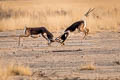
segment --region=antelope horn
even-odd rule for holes
[[[91,9],[91,7],[87,12],[86,14],[90,14],[89,13]]]
[[[91,9],[91,8],[86,12],[85,16],[89,16],[87,15],[91,12],[96,8]]]
[[[93,11],[95,8],[94,8],[90,10],[89,13]]]

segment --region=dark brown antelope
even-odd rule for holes
[[[29,36],[33,38],[39,38],[32,35],[42,35],[42,37],[46,39],[48,41],[48,45],[49,45],[53,42],[54,42],[53,38],[53,34],[50,32],[44,27],[43,27],[29,28],[25,27],[24,31],[25,35],[20,35],[19,37],[19,41],[18,45],[20,45],[20,37],[29,37]]]
[[[91,9],[91,7],[84,15],[84,19],[81,20],[76,22],[71,25],[66,29],[65,28],[64,34],[63,34],[55,39],[56,41],[64,45],[64,43],[70,33],[70,32],[74,32],[76,29],[80,32],[83,32],[84,34],[83,40],[88,34],[89,30],[90,29],[86,28],[86,19],[85,18],[89,16],[89,13],[93,11],[95,8]]]

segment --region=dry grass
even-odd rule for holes
[[[92,64],[85,64],[87,65],[82,65],[80,69],[81,70],[95,70],[96,68],[96,66]]]
[[[69,3],[67,0],[63,0],[59,1],[58,0],[54,0],[51,2],[48,0],[35,0],[37,1],[32,0],[28,1],[23,1],[16,0],[12,1],[0,1],[0,31],[10,30],[23,29],[25,25],[29,26],[30,27],[44,26],[48,28],[49,30],[54,32],[57,31],[65,29],[67,27],[72,24],[72,23],[81,19],[83,15],[89,8],[94,7],[96,8],[93,13],[92,12],[87,20],[88,24],[87,24],[90,29],[91,32],[101,31],[102,30],[106,30],[117,31],[120,26],[120,11],[119,0],[110,1],[106,0],[107,1],[101,0],[90,0],[92,1],[86,0],[79,0],[73,1],[75,0],[69,0]]]
[[[0,80],[7,80],[10,76],[14,76],[18,75],[23,76],[28,76],[32,75],[32,73],[29,67],[26,67],[21,65],[17,65],[11,64],[12,65],[8,65],[4,67],[2,66],[0,66]]]
[[[29,67],[27,67],[19,65],[11,65],[9,66],[8,67],[8,72],[13,75],[19,75],[26,76],[30,76],[32,73]]]

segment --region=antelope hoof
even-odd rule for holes
[[[51,43],[48,43],[48,46],[51,46]]]

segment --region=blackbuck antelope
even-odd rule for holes
[[[86,28],[86,18],[90,15],[87,15],[95,9],[96,8],[91,9],[91,7],[84,15],[84,19],[81,20],[76,22],[71,25],[66,29],[65,30],[63,34],[55,39],[56,41],[64,45],[65,40],[66,40],[70,33],[70,32],[74,32],[76,29],[80,32],[83,32],[85,34],[83,38],[84,39],[88,34],[89,30],[90,29]]]
[[[42,35],[42,37],[46,39],[48,41],[48,45],[49,45],[53,42],[54,42],[53,38],[53,34],[50,32],[44,27],[43,27],[29,28],[25,27],[24,31],[25,35],[20,35],[19,38],[19,46],[20,44],[20,37],[29,37],[29,36],[33,38],[39,38],[32,35]]]

